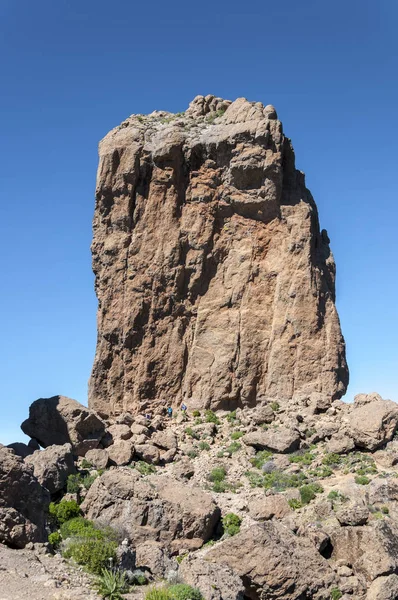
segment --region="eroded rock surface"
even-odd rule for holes
[[[325,407],[344,394],[348,380],[344,343],[335,306],[335,266],[326,231],[320,231],[316,206],[300,171],[296,170],[293,150],[273,107],[239,98],[232,103],[212,96],[198,96],[182,116],[157,111],[147,116],[133,115],[101,140],[92,249],[98,301],[98,341],[90,388],[90,406],[105,415],[139,411],[186,401],[191,408],[233,408],[252,405],[264,398],[305,400],[321,393],[325,398]]]

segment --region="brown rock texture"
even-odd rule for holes
[[[292,144],[284,135],[274,108],[240,98],[232,102],[209,96],[197,96],[183,115],[160,112],[130,117],[100,142],[92,251],[98,301],[98,341],[90,385],[89,406],[104,416],[186,402],[190,408],[234,409],[270,399],[306,402],[314,395],[325,394],[327,406],[345,393],[348,379],[344,342],[335,305],[335,265],[326,231],[320,231],[316,204],[305,185],[304,174],[296,169]]]

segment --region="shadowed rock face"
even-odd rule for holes
[[[159,112],[146,116],[132,116],[105,137],[100,146],[92,251],[98,301],[98,340],[90,387],[90,407],[105,415],[187,402],[190,408],[234,409],[268,399],[303,401],[320,392],[327,397],[326,404],[344,395],[348,381],[344,342],[335,305],[335,265],[326,232],[320,231],[316,206],[300,172],[295,169],[294,153],[289,139],[284,136],[274,108],[240,98],[232,103],[212,96],[198,96],[182,116]]]

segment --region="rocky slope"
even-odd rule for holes
[[[105,416],[126,411],[138,412],[184,401],[192,408],[233,409],[268,399],[305,402],[320,393],[328,404],[345,393],[348,379],[344,342],[335,305],[335,266],[326,232],[319,229],[317,210],[302,173],[296,169],[291,141],[285,137],[274,108],[240,98],[232,102],[209,96],[197,96],[184,114],[159,113],[131,116],[101,141],[92,250],[98,300],[98,342],[90,386],[90,406]]]

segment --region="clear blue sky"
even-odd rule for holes
[[[304,0],[201,1],[67,0],[0,0],[0,104],[1,136],[0,273],[2,288],[0,299],[1,342],[0,353],[0,442],[6,443],[25,438],[18,428],[34,399],[62,393],[85,403],[96,338],[95,305],[89,248],[91,236],[98,140],[130,114],[162,109],[182,112],[195,95],[210,93],[230,99],[242,96],[276,106],[287,135],[293,139],[298,167],[306,172],[307,182],[319,207],[321,226],[328,230],[337,264],[338,307],[346,340],[351,379],[347,400],[359,392],[375,391],[398,401],[397,175],[398,111],[397,55],[398,3],[394,0],[336,0],[328,2]]]

